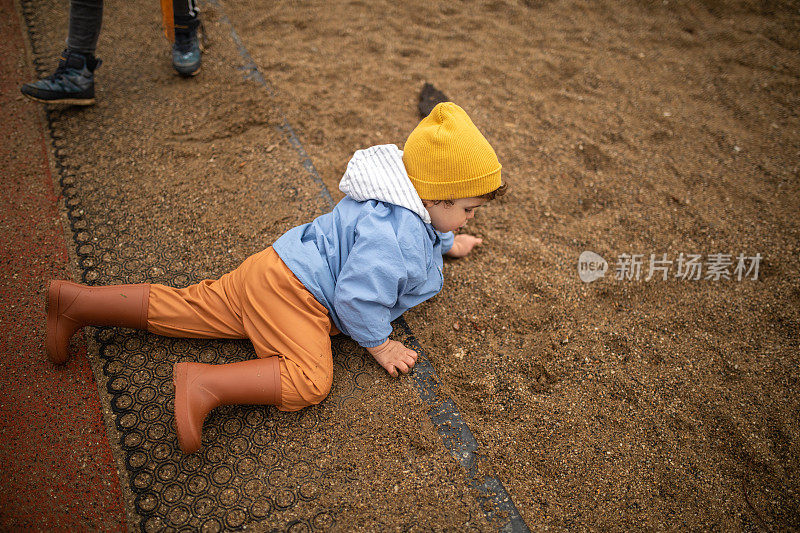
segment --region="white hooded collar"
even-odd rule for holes
[[[338,187],[341,191],[354,200],[359,201],[376,200],[404,207],[419,215],[425,223],[432,223],[429,215],[409,178],[402,160],[403,152],[392,144],[387,144],[356,151],[348,164],[347,169]]]

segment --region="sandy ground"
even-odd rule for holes
[[[444,381],[529,524],[559,528],[777,530],[799,526],[798,369],[800,334],[798,199],[800,76],[800,5],[795,2],[702,1],[628,2],[605,1],[355,2],[225,2],[225,7],[269,81],[332,191],[354,149],[387,142],[401,144],[418,119],[413,102],[423,83],[429,80],[467,110],[498,151],[511,192],[479,213],[467,231],[484,237],[484,248],[468,260],[448,262],[444,293],[406,316],[430,352]],[[700,254],[706,263],[712,253],[736,256],[763,256],[757,280],[675,279],[680,254]],[[577,257],[589,249],[611,263],[607,278],[587,285],[578,279]],[[644,254],[641,280],[615,280],[614,271],[620,254]],[[650,254],[673,261],[667,281],[647,278]]]
[[[406,316],[480,444],[480,452],[503,481],[531,529],[676,529],[781,530],[799,527],[798,351],[800,347],[799,210],[800,6],[791,2],[617,2],[613,1],[355,2],[226,2],[221,5],[276,93],[274,101],[286,114],[332,193],[353,150],[381,143],[401,143],[417,122],[416,97],[424,81],[432,82],[466,110],[496,148],[511,192],[481,210],[466,231],[484,237],[484,246],[467,260],[447,261],[444,292]],[[166,82],[169,64],[136,48],[157,34],[157,13],[148,19],[152,36],[118,21],[101,36],[101,52],[125,45],[100,71],[100,104],[82,116],[67,111],[58,119],[64,130],[109,147],[102,155],[79,143],[70,157],[90,196],[115,171],[120,197],[99,208],[122,220],[124,228],[93,228],[131,241],[100,243],[99,247],[132,247],[154,227],[146,217],[121,216],[112,210],[148,207],[135,199],[143,188],[160,199],[158,207],[149,207],[160,233],[183,245],[182,252],[162,252],[197,276],[218,274],[319,210],[319,199],[297,180],[307,179],[271,129],[279,122],[270,105],[215,59],[231,55],[216,7],[205,5],[209,31],[208,65],[192,87]],[[99,262],[95,280],[187,282],[145,257],[134,260],[120,251],[123,270]],[[732,254],[731,279],[676,279],[679,254]],[[441,470],[384,497],[400,501],[392,510],[432,509],[437,494],[414,489],[455,473],[445,458]],[[381,495],[345,476],[332,490],[348,499],[345,515],[366,528],[376,513],[358,500]],[[392,428],[363,418],[350,438],[370,440],[383,467],[397,466],[378,451],[392,448]],[[611,268],[605,278],[587,285],[578,278],[578,256],[587,249],[603,256]],[[620,254],[643,254],[642,279],[613,279]],[[762,257],[757,279],[738,279],[733,272],[737,255]],[[646,280],[651,254],[674,261],[667,280]],[[402,458],[408,464],[438,456],[423,420],[419,454]],[[275,182],[264,182],[257,163],[267,160],[280,171]],[[404,382],[393,400],[412,407],[411,391]],[[470,515],[460,511],[439,524],[462,524]],[[103,127],[92,133],[79,127],[87,116]],[[414,437],[400,431],[400,446],[414,449]],[[358,448],[339,458],[355,468]],[[391,476],[381,469],[380,486],[392,487]],[[388,416],[386,405],[367,405],[372,412]]]
[[[255,356],[249,342],[170,339],[140,332],[109,328],[88,330],[88,352],[110,429],[109,438],[118,464],[128,527],[157,532],[169,528],[196,530],[344,530],[409,529],[423,525],[434,529],[494,530],[461,465],[443,445],[410,378],[393,379],[349,339],[335,339],[334,388],[324,404],[293,414],[257,406],[217,408],[207,419],[202,451],[189,457],[180,452],[173,429],[172,363],[182,360],[221,364]],[[267,90],[247,79],[227,25],[209,16],[205,24],[211,40],[201,75],[188,81],[173,74],[157,17],[141,18],[141,4],[109,1],[98,53],[105,62],[97,72],[98,104],[87,109],[63,108],[49,110],[47,123],[66,217],[74,239],[70,256],[79,280],[97,284],[152,282],[180,286],[221,275],[239,265],[248,255],[262,250],[286,230],[330,209],[319,186],[302,166],[297,153],[278,128],[284,120]],[[66,17],[66,3],[26,2],[36,62],[45,73],[57,55]],[[75,335],[73,361],[82,358]],[[48,366],[39,350],[39,366]],[[69,367],[55,371],[69,377]],[[57,432],[56,423],[43,431]]]

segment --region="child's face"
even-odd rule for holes
[[[473,217],[475,213],[475,209],[485,204],[487,200],[482,198],[474,197],[457,199],[451,204],[443,201],[435,204],[431,201],[425,201],[423,202],[431,218],[432,224],[435,229],[442,232],[454,231],[459,229],[466,225],[467,221]]]

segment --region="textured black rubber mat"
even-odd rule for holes
[[[330,474],[330,453],[325,450],[331,441],[323,436],[327,420],[340,409],[352,409],[365,388],[361,383],[371,383],[374,378],[366,371],[363,350],[345,339],[336,340],[335,387],[329,399],[320,406],[292,414],[281,413],[272,408],[250,406],[220,408],[212,412],[205,425],[203,447],[199,453],[184,456],[179,450],[172,426],[172,363],[181,360],[196,360],[209,363],[229,362],[252,357],[252,349],[245,341],[205,342],[161,338],[143,333],[122,334],[107,328],[97,334],[116,424],[120,431],[131,488],[136,495],[134,503],[144,531],[160,531],[167,527],[192,530],[219,531],[257,524],[281,513],[283,519],[272,526],[283,524],[292,531],[328,529],[336,523],[336,511],[314,506]],[[308,512],[300,516],[296,510],[303,502]]]

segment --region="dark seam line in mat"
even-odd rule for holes
[[[478,446],[476,439],[464,421],[454,402],[439,387],[440,379],[406,321],[401,316],[396,322],[404,332],[407,344],[420,355],[411,375],[416,390],[423,401],[433,406],[428,413],[445,446],[466,471],[469,485],[481,494],[479,498],[481,506],[489,520],[507,519],[500,530],[514,532],[530,532],[502,483],[496,476],[488,476],[481,479],[478,470],[476,451]],[[275,92],[261,73],[218,0],[206,0],[217,9],[220,20],[228,27],[240,55],[244,60],[245,78],[253,80],[266,89],[270,96],[275,96]],[[331,195],[282,110],[277,108],[283,122],[280,128],[287,136],[291,144],[301,157],[302,165],[321,189],[320,195],[327,200],[332,209],[334,203]]]

